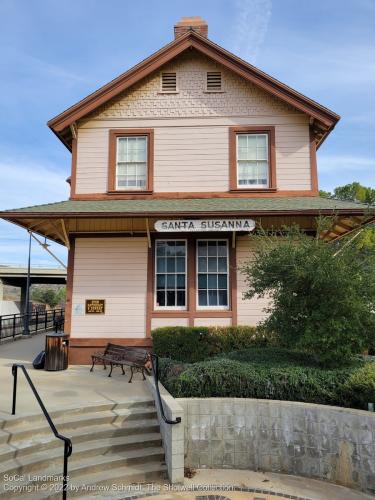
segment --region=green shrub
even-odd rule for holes
[[[360,369],[352,373],[345,386],[346,396],[349,400],[354,401],[355,405],[367,410],[368,403],[375,403],[375,362],[368,362]]]
[[[153,330],[152,334],[153,342],[153,351],[159,356],[189,363],[193,363],[199,361],[209,358],[218,354],[247,348],[256,345],[266,345],[273,340],[254,327],[245,326],[233,327],[177,327],[164,327]]]
[[[292,352],[281,348],[265,347],[260,348],[256,347],[221,355],[206,361],[193,364],[184,364],[169,360],[161,359],[160,379],[165,386],[175,397],[235,397],[286,400],[364,408],[363,401],[370,402],[366,390],[374,391],[374,371],[375,363],[365,363],[360,358],[344,368],[324,369],[314,364],[314,360],[304,353]]]

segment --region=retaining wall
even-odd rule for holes
[[[233,468],[277,472],[326,480],[375,494],[375,413],[335,407],[294,402],[230,398],[180,398],[176,400],[184,410],[183,421],[185,432],[185,466],[195,468]]]

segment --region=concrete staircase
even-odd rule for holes
[[[94,495],[116,497],[113,485],[117,485],[119,493],[118,498],[124,498],[130,490],[122,489],[126,485],[136,483],[166,481],[166,469],[159,426],[153,400],[139,400],[118,404],[103,404],[68,410],[51,412],[51,416],[59,432],[73,440],[73,453],[69,460],[68,472],[70,489],[67,497],[87,497]],[[63,458],[63,443],[54,437],[43,415],[33,415],[28,417],[15,417],[0,421],[0,498],[16,498],[23,499],[38,498],[61,499],[61,477],[54,481],[39,476],[62,476]],[[28,487],[20,491],[11,491],[6,487],[11,485]]]

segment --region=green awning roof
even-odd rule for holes
[[[231,198],[189,199],[106,200],[96,201],[86,201],[70,200],[47,204],[8,210],[0,212],[0,217],[7,218],[34,216],[90,216],[113,215],[150,216],[162,214],[168,215],[179,214],[199,214],[242,213],[246,214],[259,213],[290,213],[309,213],[313,214],[338,212],[352,214],[369,212],[369,207],[364,204],[318,197],[286,197],[242,198]]]

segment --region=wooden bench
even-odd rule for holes
[[[92,373],[95,364],[102,364],[105,370],[109,364],[111,366],[108,377],[111,377],[112,371],[114,366],[119,366],[122,370],[122,374],[125,376],[124,365],[129,366],[131,371],[131,375],[128,382],[131,383],[135,371],[141,372],[143,376],[143,380],[145,380],[145,374],[148,370],[145,365],[150,360],[150,355],[147,350],[135,347],[124,346],[108,343],[104,351],[105,352],[97,352],[92,355],[92,365],[90,371]]]

